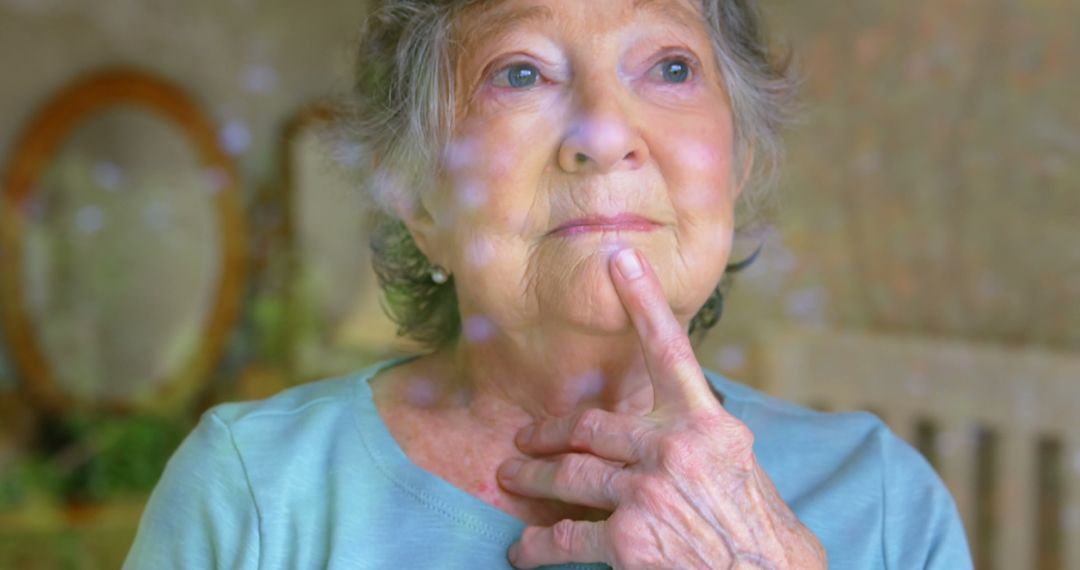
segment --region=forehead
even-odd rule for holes
[[[501,32],[529,25],[553,24],[561,18],[571,17],[581,12],[575,9],[580,7],[581,0],[539,1],[495,0],[477,3],[462,19],[462,36],[464,46],[492,39]],[[704,32],[704,20],[697,3],[692,0],[609,0],[602,2],[598,0],[586,0],[590,2],[607,4],[606,8],[629,10],[631,14],[653,18],[659,23],[673,25],[690,33]],[[605,9],[605,13],[613,14],[613,10]]]

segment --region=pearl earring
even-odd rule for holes
[[[447,282],[449,278],[448,272],[442,267],[438,265],[434,265],[431,270],[431,277],[432,281],[438,284],[443,284]]]

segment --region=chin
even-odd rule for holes
[[[553,271],[539,283],[538,296],[538,319],[544,322],[559,323],[576,330],[603,335],[621,334],[632,328],[632,323],[615,289],[608,271],[609,253],[596,252],[577,263],[569,271],[559,272]]]

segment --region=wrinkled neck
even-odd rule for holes
[[[644,363],[640,342],[634,333],[600,336],[571,331],[531,331],[515,335],[497,334],[481,342],[460,339],[432,356],[440,360],[439,369],[447,371],[446,395],[453,395],[452,400],[468,406],[470,413],[483,420],[518,425],[549,417],[567,415],[589,408],[598,408],[623,413],[645,414],[652,410],[653,402],[652,384]]]

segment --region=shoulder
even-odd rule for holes
[[[281,513],[297,513],[300,526],[313,529],[320,522],[336,465],[363,463],[357,419],[364,409],[357,405],[360,385],[385,362],[351,374],[297,386],[263,400],[219,404],[206,411],[172,456],[147,505],[125,568],[246,568],[280,548],[267,544],[266,537],[278,537],[277,529],[292,522],[282,522]]]
[[[902,443],[876,415],[864,411],[833,413],[819,411],[771,396],[756,389],[734,381],[710,370],[706,370],[706,376],[717,391],[724,395],[726,409],[749,426],[766,451],[776,446],[807,451],[813,449],[838,453],[860,449],[867,452],[872,448],[879,452],[884,441],[894,439]],[[814,443],[808,450],[806,443]]]
[[[226,428],[243,453],[248,454],[264,444],[281,446],[292,439],[280,439],[286,434],[292,434],[292,438],[319,433],[325,433],[324,429],[345,419],[345,412],[355,389],[352,376],[317,381],[294,387],[262,400],[223,403],[215,406],[206,411],[200,423],[217,422]]]
[[[390,359],[348,374],[299,385],[262,400],[219,404],[206,412],[201,423],[214,422],[223,426],[232,440],[239,458],[251,473],[256,493],[290,484],[290,480],[317,481],[313,473],[300,473],[331,463],[364,458],[352,455],[365,448],[360,434],[365,417],[378,413],[371,401],[367,380],[383,368],[393,365],[401,359]]]
[[[916,449],[895,434],[880,418],[868,412],[825,413],[776,398],[707,370],[710,383],[725,396],[725,406],[755,433],[755,454],[789,506],[815,532],[826,546],[832,567],[945,568],[967,568],[971,564],[964,532],[953,499],[937,472]]]

